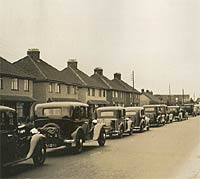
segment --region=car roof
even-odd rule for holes
[[[159,107],[166,106],[167,108],[167,105],[163,104],[157,104],[155,105],[146,105],[142,106],[146,108],[147,107]]]
[[[168,106],[168,108],[179,108],[181,106]]]
[[[126,111],[137,110],[137,111],[145,109],[142,107],[126,107],[125,109]]]
[[[40,108],[44,108],[59,107],[66,107],[75,106],[73,107],[79,106],[83,106],[88,107],[88,104],[83,103],[79,102],[52,102],[48,103],[40,103],[35,106],[35,109]]]
[[[0,110],[4,110],[15,111],[15,109],[5,106],[0,105]]]
[[[106,107],[101,107],[97,108],[97,111],[102,110],[119,110],[126,109],[124,107],[120,106],[108,106]]]

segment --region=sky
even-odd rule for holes
[[[200,0],[97,0],[19,0],[15,1],[11,0],[0,0],[0,56],[11,62],[13,62],[25,56],[29,48],[38,48],[43,60],[60,70],[66,67],[68,59],[76,59],[78,62],[78,68],[91,76],[95,67],[101,67],[104,71],[104,75],[111,79],[114,73],[119,72],[122,74],[122,79],[131,85],[132,83],[132,72],[134,69],[135,75],[135,86],[138,90],[145,89],[153,90],[155,94],[169,94],[169,84],[172,94],[182,94],[182,89],[188,94],[195,98],[200,97],[200,27]]]

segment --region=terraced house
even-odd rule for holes
[[[39,102],[61,101],[78,101],[77,85],[68,82],[66,79],[64,82],[61,74],[58,70],[41,59],[40,58],[40,51],[37,49],[31,49],[27,51],[27,56],[19,60],[14,63],[14,66],[24,69],[29,75],[35,78],[33,85],[33,97]]]
[[[132,106],[136,104],[134,104],[135,94],[137,94],[138,95],[137,98],[137,105],[139,105],[139,94],[140,94],[139,92],[135,93],[137,90],[134,89],[126,83],[121,79],[121,74],[119,73],[115,73],[114,75],[114,79],[112,80],[108,79],[107,77],[103,75],[103,69],[101,68],[96,68],[94,69],[94,73],[91,77],[99,82],[101,85],[106,87],[107,91],[107,101],[109,101],[110,105],[119,106]]]
[[[16,109],[17,113],[18,120],[21,121],[25,121],[29,118],[30,112],[30,108],[33,102],[36,101],[33,96],[33,83],[34,77],[33,77],[24,71],[22,69],[15,66],[11,63],[4,59],[4,58],[0,57],[0,104],[3,105]]]
[[[67,67],[61,71],[62,77],[64,81],[69,81],[77,86],[78,86],[78,100],[82,102],[86,103],[90,105],[91,112],[93,112],[96,107],[108,105],[110,103],[106,100],[107,98],[107,88],[98,81],[90,77],[86,74],[80,70],[78,68],[78,62],[75,60],[69,60],[67,64]]]

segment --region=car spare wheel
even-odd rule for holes
[[[46,157],[46,146],[44,140],[40,140],[37,145],[35,149],[35,151],[32,158],[33,158],[34,165],[39,166],[43,165],[45,161]]]
[[[99,136],[98,141],[99,146],[104,146],[106,141],[106,134],[105,129],[102,128]]]

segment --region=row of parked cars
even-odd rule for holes
[[[141,107],[121,107],[117,106],[101,107],[96,110],[96,119],[91,119],[88,105],[83,103],[75,102],[52,102],[50,103],[37,104],[34,109],[34,121],[32,125],[19,124],[17,120],[16,113],[14,109],[4,106],[0,106],[0,117],[1,143],[0,141],[1,149],[1,167],[9,166],[18,162],[32,158],[35,165],[40,166],[45,162],[46,154],[46,148],[55,148],[63,145],[70,149],[74,153],[79,153],[82,151],[84,142],[92,140],[97,142],[99,146],[104,146],[106,141],[107,136],[114,136],[123,137],[124,134],[132,135],[134,131],[140,131],[149,130],[151,126],[161,126],[171,122],[184,120],[188,118],[187,106],[148,105]]]

